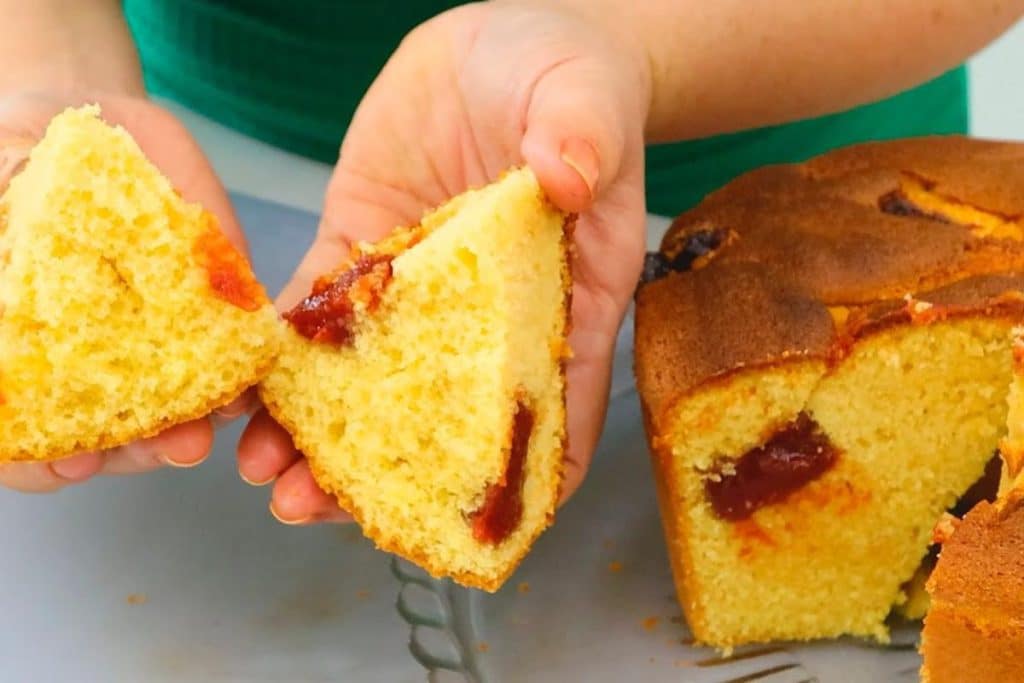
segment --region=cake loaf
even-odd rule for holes
[[[657,254],[650,256],[636,298],[636,375],[649,438],[663,524],[680,601],[697,640],[723,648],[756,641],[823,638],[846,634],[887,639],[886,615],[906,600],[906,587],[930,547],[933,524],[980,478],[1007,432],[1014,328],[1024,318],[1024,246],[1020,217],[1024,212],[1024,145],[943,137],[867,144],[839,150],[801,164],[768,167],[743,175],[674,221]]]

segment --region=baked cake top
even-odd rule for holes
[[[796,356],[835,359],[856,338],[888,324],[955,315],[986,308],[1021,307],[1024,266],[1024,145],[951,136],[864,144],[838,150],[803,163],[765,167],[739,177],[672,222],[657,254],[649,256],[637,298],[637,379],[649,410],[655,418],[680,397],[710,379],[747,366],[768,364]]]

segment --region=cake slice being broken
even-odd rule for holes
[[[381,548],[404,556],[437,576],[449,576],[466,585],[495,591],[509,575],[553,517],[559,491],[566,433],[564,392],[570,277],[568,267],[569,220],[546,201],[532,172],[520,168],[487,187],[460,195],[426,216],[418,226],[400,230],[376,245],[357,245],[343,269],[316,282],[310,295],[284,316],[289,323],[285,347],[274,370],[261,385],[261,395],[271,414],[289,431],[321,487],[332,494]]]
[[[125,130],[103,123],[97,107],[85,107],[58,114],[0,200],[0,461],[54,459],[87,450],[115,447],[202,416],[232,400],[267,373],[277,351],[281,330],[275,311],[247,263],[222,234],[213,215],[182,199]]]

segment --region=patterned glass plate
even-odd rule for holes
[[[411,626],[410,649],[433,683],[586,682],[601,683],[634,680],[647,682],[738,683],[750,681],[765,683],[917,681],[919,663],[916,625],[895,627],[892,644],[884,647],[851,639],[810,645],[776,645],[741,648],[725,659],[710,649],[694,647],[676,601],[662,536],[637,397],[630,376],[631,320],[619,337],[611,403],[604,435],[585,486],[561,511],[556,524],[540,540],[514,577],[495,595],[464,589],[448,581],[434,580],[406,562],[395,560],[391,568],[402,585],[397,611]]]

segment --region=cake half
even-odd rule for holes
[[[532,172],[520,168],[487,187],[465,193],[427,215],[417,227],[399,230],[379,244],[358,244],[341,270],[316,282],[310,295],[284,316],[289,323],[285,347],[273,371],[261,385],[261,396],[271,414],[290,432],[322,489],[333,494],[381,548],[404,556],[437,576],[449,576],[466,585],[496,590],[524,556],[534,539],[551,523],[559,491],[566,433],[564,364],[569,352],[566,341],[570,287],[568,218],[547,203]]]
[[[1012,367],[1013,328],[1024,318],[1024,246],[1019,218],[1024,212],[1024,146],[949,137],[871,144],[840,150],[800,165],[768,167],[741,177],[677,219],[649,264],[636,298],[636,368],[667,542],[682,608],[698,641],[724,648],[757,641],[824,638],[846,634],[887,639],[886,616],[907,600],[906,590],[931,543],[932,526],[980,477],[1006,434]]]
[[[211,214],[183,200],[144,155],[126,131],[103,123],[95,106],[66,111],[54,118],[26,164],[0,199],[0,462],[60,458],[80,451],[109,448],[152,435],[174,424],[198,418],[229,402],[267,373],[277,350],[281,328],[274,310],[243,256],[228,242]]]

